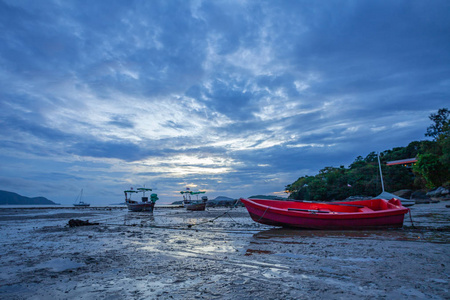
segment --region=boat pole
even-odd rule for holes
[[[379,166],[380,176],[382,188],[382,192],[386,191],[384,189],[384,185],[381,166],[380,160],[379,153],[377,153],[378,162]]]

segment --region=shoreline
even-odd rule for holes
[[[29,204],[5,204],[0,206],[0,210],[5,209],[125,209],[127,208],[126,204],[116,204],[95,206],[83,207],[78,207],[71,205],[49,205],[41,204],[43,205]],[[427,199],[408,199],[404,206],[411,207],[415,205],[434,204],[442,202],[450,202],[450,198],[446,197],[434,197]],[[183,205],[173,204],[163,204],[159,205],[155,205],[155,209],[163,209],[167,208],[172,209],[181,208],[185,207]],[[227,208],[227,206],[211,206],[210,208]],[[322,201],[323,203],[332,202],[334,201]],[[413,201],[415,202],[412,205],[409,203]],[[338,200],[341,201],[348,201],[346,200]],[[358,201],[357,199],[353,201]],[[320,200],[316,202],[321,202]]]
[[[127,209],[127,206],[114,205],[108,206],[92,206],[86,207],[64,206],[48,206],[28,205],[0,205],[0,210],[19,209],[72,209],[76,210],[93,209]],[[155,206],[155,209],[170,209],[183,208],[183,206],[175,205],[161,205],[159,206]]]

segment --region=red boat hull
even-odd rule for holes
[[[391,228],[399,228],[403,226],[404,216],[409,210],[401,205],[401,202],[397,199],[392,199],[389,201],[382,199],[375,199],[359,201],[345,202],[321,203],[294,201],[287,201],[256,199],[241,199],[254,221],[267,225],[311,229],[368,229]]]

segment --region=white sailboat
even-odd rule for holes
[[[76,207],[89,207],[90,205],[90,204],[85,202],[82,200],[83,194],[83,190],[82,188],[80,193],[75,200],[75,203],[73,205]]]

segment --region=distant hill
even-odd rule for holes
[[[217,198],[210,200],[213,201],[235,201],[235,199],[224,196],[220,196],[216,197]]]
[[[237,201],[237,199],[235,199],[223,196],[219,196],[214,199],[208,200],[207,205],[209,207],[225,206],[228,207],[235,206],[240,206],[240,201]]]
[[[37,197],[31,198],[23,196],[20,195],[12,192],[4,191],[0,190],[0,205],[58,205],[58,204],[44,197]]]

